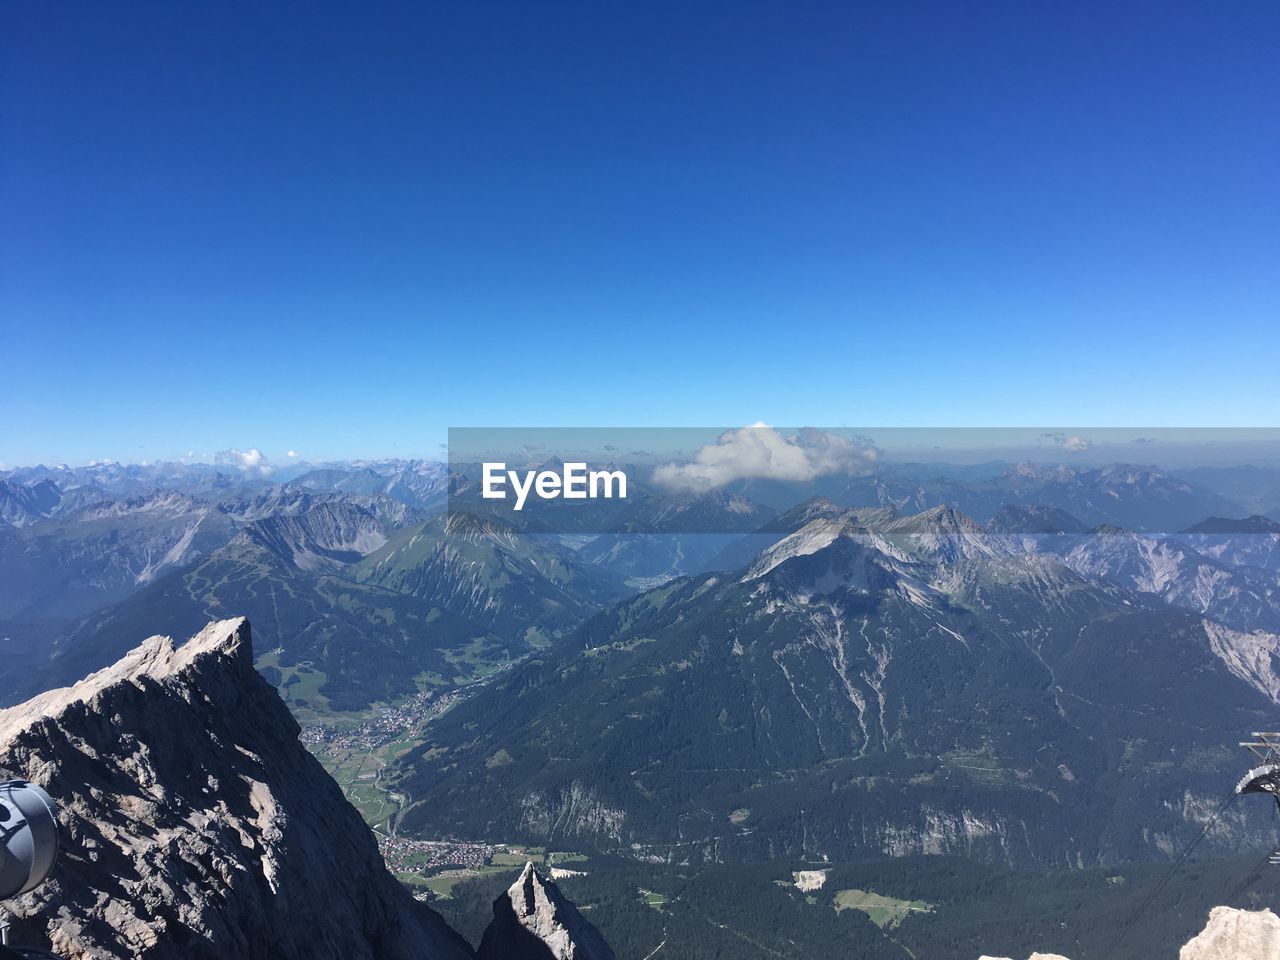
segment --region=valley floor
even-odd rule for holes
[[[396,826],[407,799],[386,776],[396,759],[422,742],[426,727],[488,682],[483,678],[469,686],[428,688],[401,702],[344,714],[293,708],[305,722],[301,737],[374,831],[389,869],[420,899],[427,901],[474,943],[490,920],[492,900],[509,885],[512,871],[530,860],[554,878],[607,938],[621,960],[807,958],[838,948],[871,960],[969,960],[981,955],[1018,956],[1045,949],[1079,960],[1141,960],[1177,956],[1177,947],[1201,929],[1208,911],[1256,865],[1256,854],[1191,862],[1170,876],[1167,863],[1136,864],[1114,869],[1059,872],[1010,869],[952,857],[909,857],[846,863],[772,861],[724,865],[677,866],[648,864],[591,851],[553,850],[500,837],[479,840],[408,835]],[[1235,906],[1258,907],[1280,898],[1280,869],[1242,890]],[[1113,950],[1110,942],[1135,913],[1140,919]]]

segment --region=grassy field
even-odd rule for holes
[[[381,785],[381,773],[387,762],[381,754],[385,751],[367,752],[356,750],[332,750],[321,749],[316,752],[317,758],[339,784],[350,802],[355,806],[367,823],[376,830],[385,831],[388,827],[388,820],[398,808]]]
[[[327,697],[320,693],[320,688],[326,681],[326,675],[306,660],[287,666],[280,664],[278,651],[271,651],[257,659],[256,665],[259,670],[270,669],[278,670],[281,678],[278,691],[296,718],[303,724],[320,720],[331,720],[342,717],[357,719],[361,714],[344,714],[333,710]]]
[[[415,875],[400,874],[401,880],[411,876],[415,883],[426,887],[441,897],[451,897],[454,887],[459,883],[485,876],[496,874],[510,875],[512,872],[510,864],[501,866],[492,864],[486,867],[464,870],[453,870],[423,879]]]
[[[419,742],[411,734],[401,738],[371,750],[355,746],[341,747],[327,743],[311,746],[311,751],[340,786],[347,798],[372,828],[383,833],[390,831],[390,819],[400,810],[395,791],[389,788],[383,774],[395,759]]]
[[[641,888],[640,891],[642,901],[648,906],[660,912],[662,912],[668,901],[667,895],[661,893]]]
[[[495,644],[482,638],[473,638],[464,645],[444,652],[445,660],[457,671],[453,679],[454,683],[461,684],[485,678],[510,667],[512,663]]]
[[[492,858],[491,863],[496,866],[507,866],[522,867],[531,858],[527,854],[510,852],[498,852]]]
[[[834,898],[834,907],[837,912],[847,909],[857,910],[866,914],[881,929],[891,928],[899,923],[911,912],[932,912],[932,905],[923,901],[907,901],[885,896],[869,891],[857,889],[838,890]]]

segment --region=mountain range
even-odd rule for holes
[[[196,562],[158,578],[119,603],[82,618],[51,641],[40,660],[7,673],[11,698],[68,680],[104,665],[127,650],[144,624],[160,619],[178,632],[193,630],[213,616],[248,615],[260,623],[269,672],[306,670],[319,678],[317,696],[301,706],[337,711],[357,709],[417,692],[420,683],[449,683],[470,677],[476,669],[513,660],[581,621],[587,613],[622,595],[621,587],[575,559],[554,542],[537,543],[492,520],[437,518],[400,530],[358,504],[302,495],[308,506],[253,521],[223,545]]]
[[[1073,568],[1052,553],[1027,553],[949,506],[903,517],[892,511],[839,511],[815,517],[768,548],[742,571],[680,579],[622,602],[435,722],[424,744],[403,761],[400,786],[412,799],[401,821],[407,829],[481,836],[504,830],[541,842],[578,842],[680,862],[780,857],[847,859],[873,854],[958,853],[1010,863],[1032,862],[1070,866],[1160,855],[1172,837],[1210,805],[1239,760],[1229,746],[1238,731],[1264,727],[1277,710],[1277,647],[1202,616]],[[1266,823],[1244,817],[1223,826],[1222,843],[1261,842]]]

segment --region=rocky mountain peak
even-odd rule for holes
[[[303,513],[268,516],[249,525],[242,535],[249,542],[262,548],[283,561],[303,570],[323,570],[354,562],[382,547],[388,538],[379,519],[361,504],[335,499],[328,499],[316,503]]]
[[[1087,529],[1085,525],[1065,511],[1055,507],[1047,507],[1036,504],[1006,504],[997,511],[985,527],[990,531],[999,534],[1044,534],[1083,533]]]
[[[1280,523],[1265,516],[1255,514],[1243,519],[1216,517],[1210,517],[1188,528],[1185,532],[1191,534],[1231,534],[1235,535],[1248,534],[1280,534]]]
[[[493,903],[494,919],[486,931],[477,955],[480,960],[614,960],[615,955],[599,932],[559,890],[554,882],[542,876],[530,861],[512,886]]]
[[[835,517],[846,511],[827,497],[815,496],[779,514],[762,527],[762,531],[782,533],[791,533],[815,519]]]
[[[0,714],[0,768],[43,786],[58,804],[64,851],[47,884],[7,905],[14,918],[13,942],[53,949],[65,958],[209,959],[231,956],[248,960],[464,960],[472,951],[432,910],[414,900],[385,868],[371,832],[333,780],[297,740],[299,728],[278,695],[254,670],[249,624],[239,618],[212,623],[184,645],[152,636],[113,665],[70,687],[47,692]]]
[[[969,516],[949,504],[943,504],[925,511],[895,521],[881,528],[895,545],[914,558],[949,568],[971,561],[988,561],[1008,552],[1008,545],[998,538],[993,537]]]
[[[1105,485],[1113,485],[1118,484],[1156,488],[1162,488],[1167,491],[1188,492],[1191,488],[1185,482],[1174,478],[1151,466],[1120,463],[1114,463],[1103,466],[1096,471],[1097,478]]]
[[[1180,949],[1179,960],[1242,960],[1246,958],[1269,958],[1280,957],[1280,917],[1270,910],[1251,911],[1219,906],[1212,909],[1205,929]]]
[[[1047,483],[1069,483],[1077,478],[1076,471],[1065,465],[1054,466],[1038,464],[1031,461],[1022,461],[1007,468],[1000,478],[1007,481],[1029,481]]]
[[[761,552],[744,576],[744,580],[759,579],[790,560],[815,554],[825,550],[842,537],[850,536],[863,530],[843,512],[832,516],[819,516],[783,538]]]
[[[137,514],[151,514],[159,516],[180,516],[207,511],[209,507],[206,502],[194,496],[167,489],[156,489],[126,497],[114,497],[95,500],[75,512],[75,520],[99,520],[125,517]]]
[[[1107,536],[1126,536],[1131,538],[1137,536],[1131,531],[1118,525],[1109,523],[1104,523],[1094,527],[1088,532],[1092,535]]]
[[[1270,960],[1280,956],[1280,917],[1270,910],[1249,911],[1225,906],[1217,906],[1212,909],[1204,929],[1179,950],[1179,960]],[[1061,954],[1033,952],[1027,960],[1069,960]],[[1010,958],[984,955],[977,960],[1010,960]]]
[[[56,723],[67,720],[72,709],[89,710],[106,705],[104,701],[116,686],[126,683],[142,688],[150,683],[166,685],[173,681],[193,680],[214,658],[226,661],[236,673],[253,668],[248,622],[240,618],[212,623],[185,644],[176,647],[168,637],[154,636],[146,640],[113,665],[90,675],[73,686],[47,691],[20,705],[0,711],[0,751],[7,751],[15,740],[30,732],[33,725],[41,721]]]
[[[968,560],[990,561],[1009,553],[1009,548],[970,518],[950,505],[943,505],[904,518],[889,510],[845,510],[829,516],[819,516],[762,551],[742,579],[748,581],[758,579],[786,565],[791,574],[800,574],[800,566],[792,562],[800,558],[816,558],[803,565],[806,575],[820,577],[823,593],[834,585],[829,575],[843,572],[845,581],[866,589],[868,565],[897,576],[911,568],[913,575],[924,575],[923,563],[942,571]],[[879,581],[880,575],[871,570],[870,580]]]
[[[924,534],[976,535],[982,532],[981,527],[971,518],[950,504],[941,504],[912,516],[902,518],[888,528],[895,532],[906,532]]]
[[[45,479],[26,484],[0,479],[0,522],[20,527],[35,520],[48,515],[57,507],[61,499],[61,491],[51,480]]]

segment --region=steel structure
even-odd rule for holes
[[[1236,787],[1237,794],[1263,793],[1272,795],[1280,808],[1280,732],[1255,732],[1253,741],[1243,742],[1239,745],[1246,748],[1253,754],[1256,764],[1245,775]],[[1270,864],[1280,865],[1280,847],[1269,856]]]

